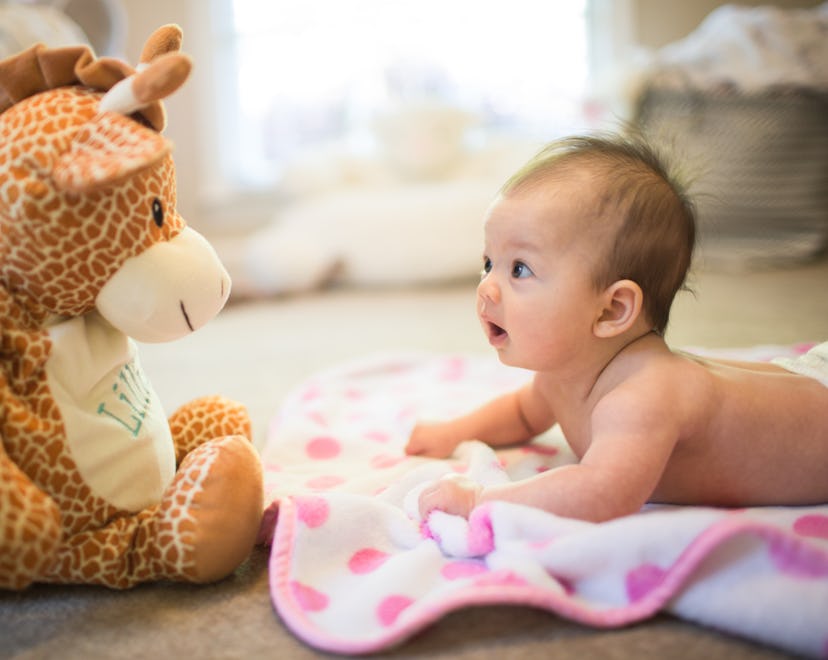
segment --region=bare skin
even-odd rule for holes
[[[521,390],[507,394],[468,415],[445,423],[416,426],[408,446],[409,453],[439,457],[450,456],[461,440],[476,438],[496,447],[525,442],[558,421],[580,463],[551,470],[527,480],[485,488],[457,479],[438,482],[423,493],[420,503],[423,516],[435,508],[465,516],[477,505],[494,499],[532,505],[568,517],[599,521],[634,513],[646,502],[723,506],[802,505],[828,502],[828,389],[819,382],[772,365],[733,364],[672,353],[660,337],[649,333],[625,348],[605,370],[588,398],[578,401],[559,393],[549,375],[539,374]],[[567,411],[556,419],[552,408]]]
[[[589,241],[571,227],[579,209],[566,186],[561,194],[534,193],[497,200],[487,218],[485,273],[478,290],[478,313],[483,328],[503,363],[535,370],[532,382],[460,418],[437,424],[417,424],[405,449],[408,454],[447,458],[462,441],[476,439],[495,447],[523,443],[558,423],[579,461],[518,482],[486,487],[459,478],[437,481],[422,492],[418,505],[424,518],[433,508],[464,516],[481,503],[498,499],[534,506],[564,516],[600,522],[633,513],[647,502],[724,506],[805,505],[828,502],[828,386],[771,364],[708,360],[672,351],[652,328],[642,310],[643,295],[636,283],[623,279],[598,292],[589,284]],[[551,229],[545,218],[550,214],[559,219]]]

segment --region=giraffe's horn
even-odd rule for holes
[[[112,111],[127,115],[135,112],[156,101],[166,98],[183,84],[189,75],[192,67],[191,59],[184,54],[173,52],[158,56],[142,70],[122,80],[111,88],[100,101],[99,111]]]
[[[139,68],[151,62],[156,58],[167,53],[179,51],[182,43],[183,33],[180,27],[175,24],[169,24],[161,27],[154,31],[152,35],[146,41],[141,54]]]

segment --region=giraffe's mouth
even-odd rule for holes
[[[172,239],[155,243],[139,254],[126,260],[99,292],[96,301],[98,312],[115,327],[139,342],[154,343],[174,340],[197,331],[220,311],[226,301],[230,288],[230,280],[215,252],[203,237],[190,228],[185,228]]]
[[[196,331],[192,324],[183,301],[180,301],[180,308],[183,316],[187,325],[191,332]]]

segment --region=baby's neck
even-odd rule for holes
[[[593,380],[590,391],[590,396],[600,398],[602,392],[613,388],[620,377],[622,380],[627,370],[622,366],[631,364],[635,361],[634,356],[666,349],[666,343],[661,335],[653,329],[645,328],[636,333],[630,333],[626,340],[618,343],[608,355],[603,367]]]
[[[573,371],[571,376],[562,378],[560,373],[552,372],[545,372],[537,376],[545,383],[544,389],[562,406],[579,407],[608,387],[608,372],[614,371],[613,366],[625,361],[630,354],[640,351],[660,348],[666,346],[663,338],[653,328],[641,326],[634,327],[622,335],[608,339],[597,339],[587,357]]]

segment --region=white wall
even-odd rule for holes
[[[128,14],[128,38],[126,54],[130,62],[136,62],[146,37],[158,26],[171,22],[178,23],[184,30],[184,51],[194,56],[195,64],[192,79],[166,102],[169,118],[167,135],[175,144],[174,156],[177,165],[180,213],[194,226],[209,234],[217,225],[217,218],[241,225],[250,224],[251,219],[242,217],[245,213],[254,217],[259,211],[254,200],[244,208],[234,207],[222,208],[215,190],[218,182],[210,179],[217,169],[205,166],[216,151],[208,127],[214,125],[215,104],[212,100],[213,86],[222,84],[210,78],[211,54],[208,15],[211,0],[123,0]],[[642,46],[656,48],[684,36],[693,30],[710,11],[724,3],[716,0],[626,0],[632,12],[628,29],[633,40]],[[786,7],[812,7],[821,3],[816,0],[777,0],[773,2],[758,0],[739,4],[773,4]]]

